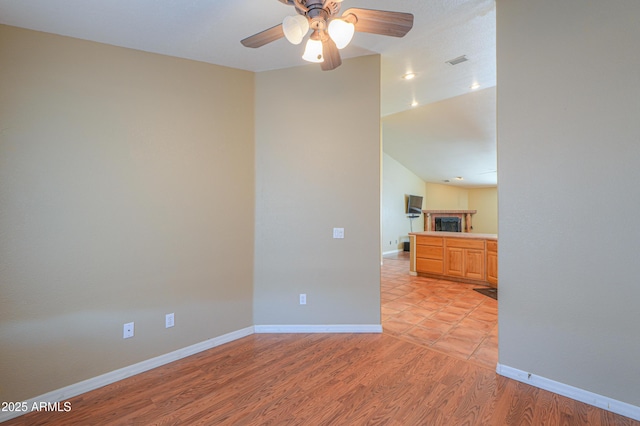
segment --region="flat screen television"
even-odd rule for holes
[[[422,213],[422,209],[423,197],[415,195],[409,195],[407,199],[407,215],[419,215]]]

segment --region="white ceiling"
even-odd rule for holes
[[[496,169],[495,150],[495,89],[492,96],[476,96],[469,87],[476,82],[484,90],[496,86],[495,47],[495,0],[343,0],[342,11],[354,7],[414,13],[414,28],[402,39],[362,33],[357,33],[349,46],[340,52],[344,59],[378,52],[382,56],[381,114],[383,118],[385,151],[428,182],[441,182],[454,176],[465,176],[465,181],[451,183],[466,186],[496,185],[495,173],[478,176],[483,172]],[[141,50],[258,72],[308,64],[300,58],[304,46],[295,46],[282,39],[257,49],[242,47],[240,40],[279,23],[285,16],[294,14],[292,7],[272,0],[0,0],[0,23]],[[465,54],[469,60],[456,66],[448,65],[446,61]],[[418,75],[413,81],[403,80],[401,76],[410,70]],[[401,131],[395,127],[402,122],[413,122]],[[410,105],[414,100],[423,106],[412,109]],[[426,144],[436,144],[437,149],[426,149]],[[444,145],[456,145],[454,150],[443,149]],[[465,109],[465,105],[473,105],[474,113]],[[439,102],[450,98],[457,108],[446,102]],[[412,154],[406,154],[410,147],[418,149]],[[462,100],[469,95],[474,101]]]
[[[383,121],[383,131],[384,151],[427,182],[443,183],[448,180],[450,185],[469,187],[487,187],[496,185],[496,87],[480,89],[471,93],[447,99],[385,117]],[[424,168],[424,162],[428,162],[429,166]],[[464,180],[455,180],[461,176]]]

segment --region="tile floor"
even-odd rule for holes
[[[492,369],[496,368],[498,349],[497,301],[472,290],[481,286],[442,280],[409,276],[409,252],[401,252],[396,254],[385,256],[381,272],[382,323],[384,332],[456,357],[461,358]]]

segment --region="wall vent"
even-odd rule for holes
[[[456,58],[447,61],[445,62],[453,66],[459,64],[463,62],[468,61],[468,59],[465,54]]]

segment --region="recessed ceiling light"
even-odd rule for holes
[[[415,78],[416,76],[416,74],[411,72],[406,74],[401,77],[406,80],[411,80]]]
[[[453,179],[460,181],[464,180],[464,178],[460,176],[456,177]]]
[[[418,102],[414,100],[411,104],[412,107],[415,107],[419,105],[419,104]]]
[[[476,90],[480,88],[480,84],[476,82],[477,83],[473,83],[470,87],[472,90]]]

